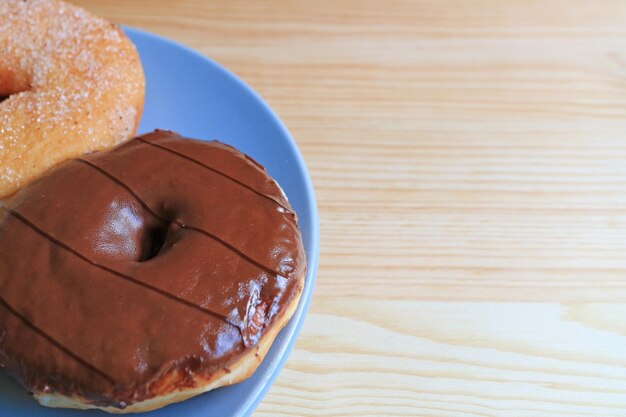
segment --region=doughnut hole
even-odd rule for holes
[[[94,232],[90,233],[93,237],[93,251],[89,251],[87,255],[92,256],[96,259],[137,262],[147,262],[157,257],[171,245],[178,240],[178,225],[170,220],[174,218],[166,215],[157,217],[144,209],[136,201],[114,200],[107,208]],[[78,228],[88,228],[87,224]]]
[[[8,59],[8,62],[3,62],[0,66],[0,102],[13,94],[30,90],[32,87],[32,78],[29,72],[21,68],[20,62],[11,62],[16,60]]]
[[[174,207],[171,202],[160,201],[157,205],[156,211],[158,218],[147,212],[147,219],[144,223],[141,233],[141,254],[137,260],[139,262],[147,262],[157,257],[178,241],[181,235],[182,230],[178,223],[180,222],[179,217],[180,211],[180,207]]]
[[[144,229],[140,255],[138,261],[141,262],[145,262],[153,259],[159,255],[165,248],[173,233],[172,228],[177,226],[169,221],[164,222],[160,222]]]
[[[32,77],[29,72],[21,68],[19,63],[8,61],[10,62],[3,62],[0,66],[0,103],[8,99],[12,95],[28,91],[32,89]]]

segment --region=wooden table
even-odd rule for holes
[[[622,1],[220,1],[198,0],[169,1],[83,0],[76,2],[109,19],[173,38],[223,63],[252,85],[281,116],[300,146],[312,174],[319,200],[322,239],[320,271],[312,305],[295,350],[255,416],[626,416],[626,3]]]

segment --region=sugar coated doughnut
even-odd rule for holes
[[[0,198],[10,195],[47,169],[67,159],[84,153],[104,149],[131,137],[135,132],[142,112],[145,84],[141,64],[135,48],[118,26],[96,17],[81,8],[56,0],[0,0],[0,126]]]

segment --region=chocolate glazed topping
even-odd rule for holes
[[[0,227],[0,363],[29,390],[67,395],[79,394],[98,405],[124,406],[159,394],[160,382],[167,374],[178,373],[181,387],[195,374],[208,377],[252,350],[262,335],[297,295],[305,269],[305,257],[296,216],[281,190],[260,165],[228,145],[184,139],[171,132],[157,131],[108,151],[65,163],[18,193],[6,206]]]

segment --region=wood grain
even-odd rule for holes
[[[280,115],[298,142],[310,168],[318,194],[322,234],[321,262],[315,296],[305,326],[287,366],[257,411],[255,416],[625,416],[626,410],[626,4],[622,1],[212,1],[82,0],[76,2],[109,19],[155,32],[186,44],[223,63],[252,85]]]

